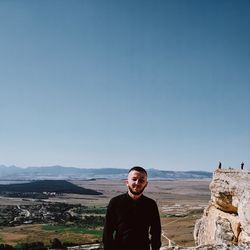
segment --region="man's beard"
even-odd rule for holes
[[[145,188],[145,187],[141,190],[137,192],[133,191],[131,187],[128,187],[129,191],[134,195],[138,195],[142,194]]]

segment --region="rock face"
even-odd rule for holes
[[[199,220],[196,223],[194,231],[194,238],[197,246],[208,245],[212,245],[231,244],[240,246],[243,245],[249,248],[250,244],[250,172],[242,170],[218,169],[213,173],[213,179],[210,185],[211,195],[211,199],[209,205],[204,211],[203,217]]]

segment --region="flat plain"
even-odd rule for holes
[[[191,180],[149,180],[149,184],[145,191],[145,195],[150,197],[156,200],[160,211],[163,234],[162,239],[163,245],[168,245],[170,240],[175,244],[186,247],[195,245],[193,238],[193,232],[195,221],[201,217],[204,209],[208,204],[210,197],[209,184],[211,179],[193,179]],[[96,190],[102,192],[102,195],[78,195],[66,194],[47,199],[47,202],[61,202],[73,204],[80,204],[91,207],[106,207],[111,198],[122,193],[126,192],[125,180],[95,179],[91,180],[73,181],[71,182],[82,187]],[[44,230],[44,226],[35,224],[37,225],[23,225],[16,227],[8,227],[0,228],[0,242],[14,245],[16,242],[29,241],[40,241],[44,239],[60,238],[65,239],[65,234],[75,242],[84,243],[94,242],[102,237],[87,232],[81,231],[76,234],[71,234],[71,232],[53,231]],[[30,205],[37,201],[30,199],[0,197],[0,205]]]

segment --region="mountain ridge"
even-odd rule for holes
[[[65,193],[78,194],[99,195],[103,193],[101,193],[91,189],[87,189],[76,185],[67,181],[63,180],[36,180],[38,181],[34,181],[26,183],[20,183],[12,184],[0,185],[0,193],[3,192],[26,192],[39,193],[48,192]]]
[[[34,166],[23,168],[14,166],[10,166],[0,165],[0,179],[9,180],[15,180],[19,179],[24,180],[33,180],[56,179],[85,179],[98,178],[117,179],[121,179],[126,178],[129,169],[121,168],[86,168],[68,167],[64,167],[59,165],[51,166],[42,166],[34,167]],[[189,179],[212,178],[212,172],[200,171],[182,171],[164,170],[152,169],[147,169],[149,178],[154,179]]]

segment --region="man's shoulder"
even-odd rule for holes
[[[123,194],[118,195],[112,198],[111,197],[110,203],[115,203],[120,202],[127,199],[127,193],[123,193]]]
[[[147,203],[155,205],[156,203],[157,202],[153,199],[147,196],[143,195],[143,198],[144,202],[148,202]]]

